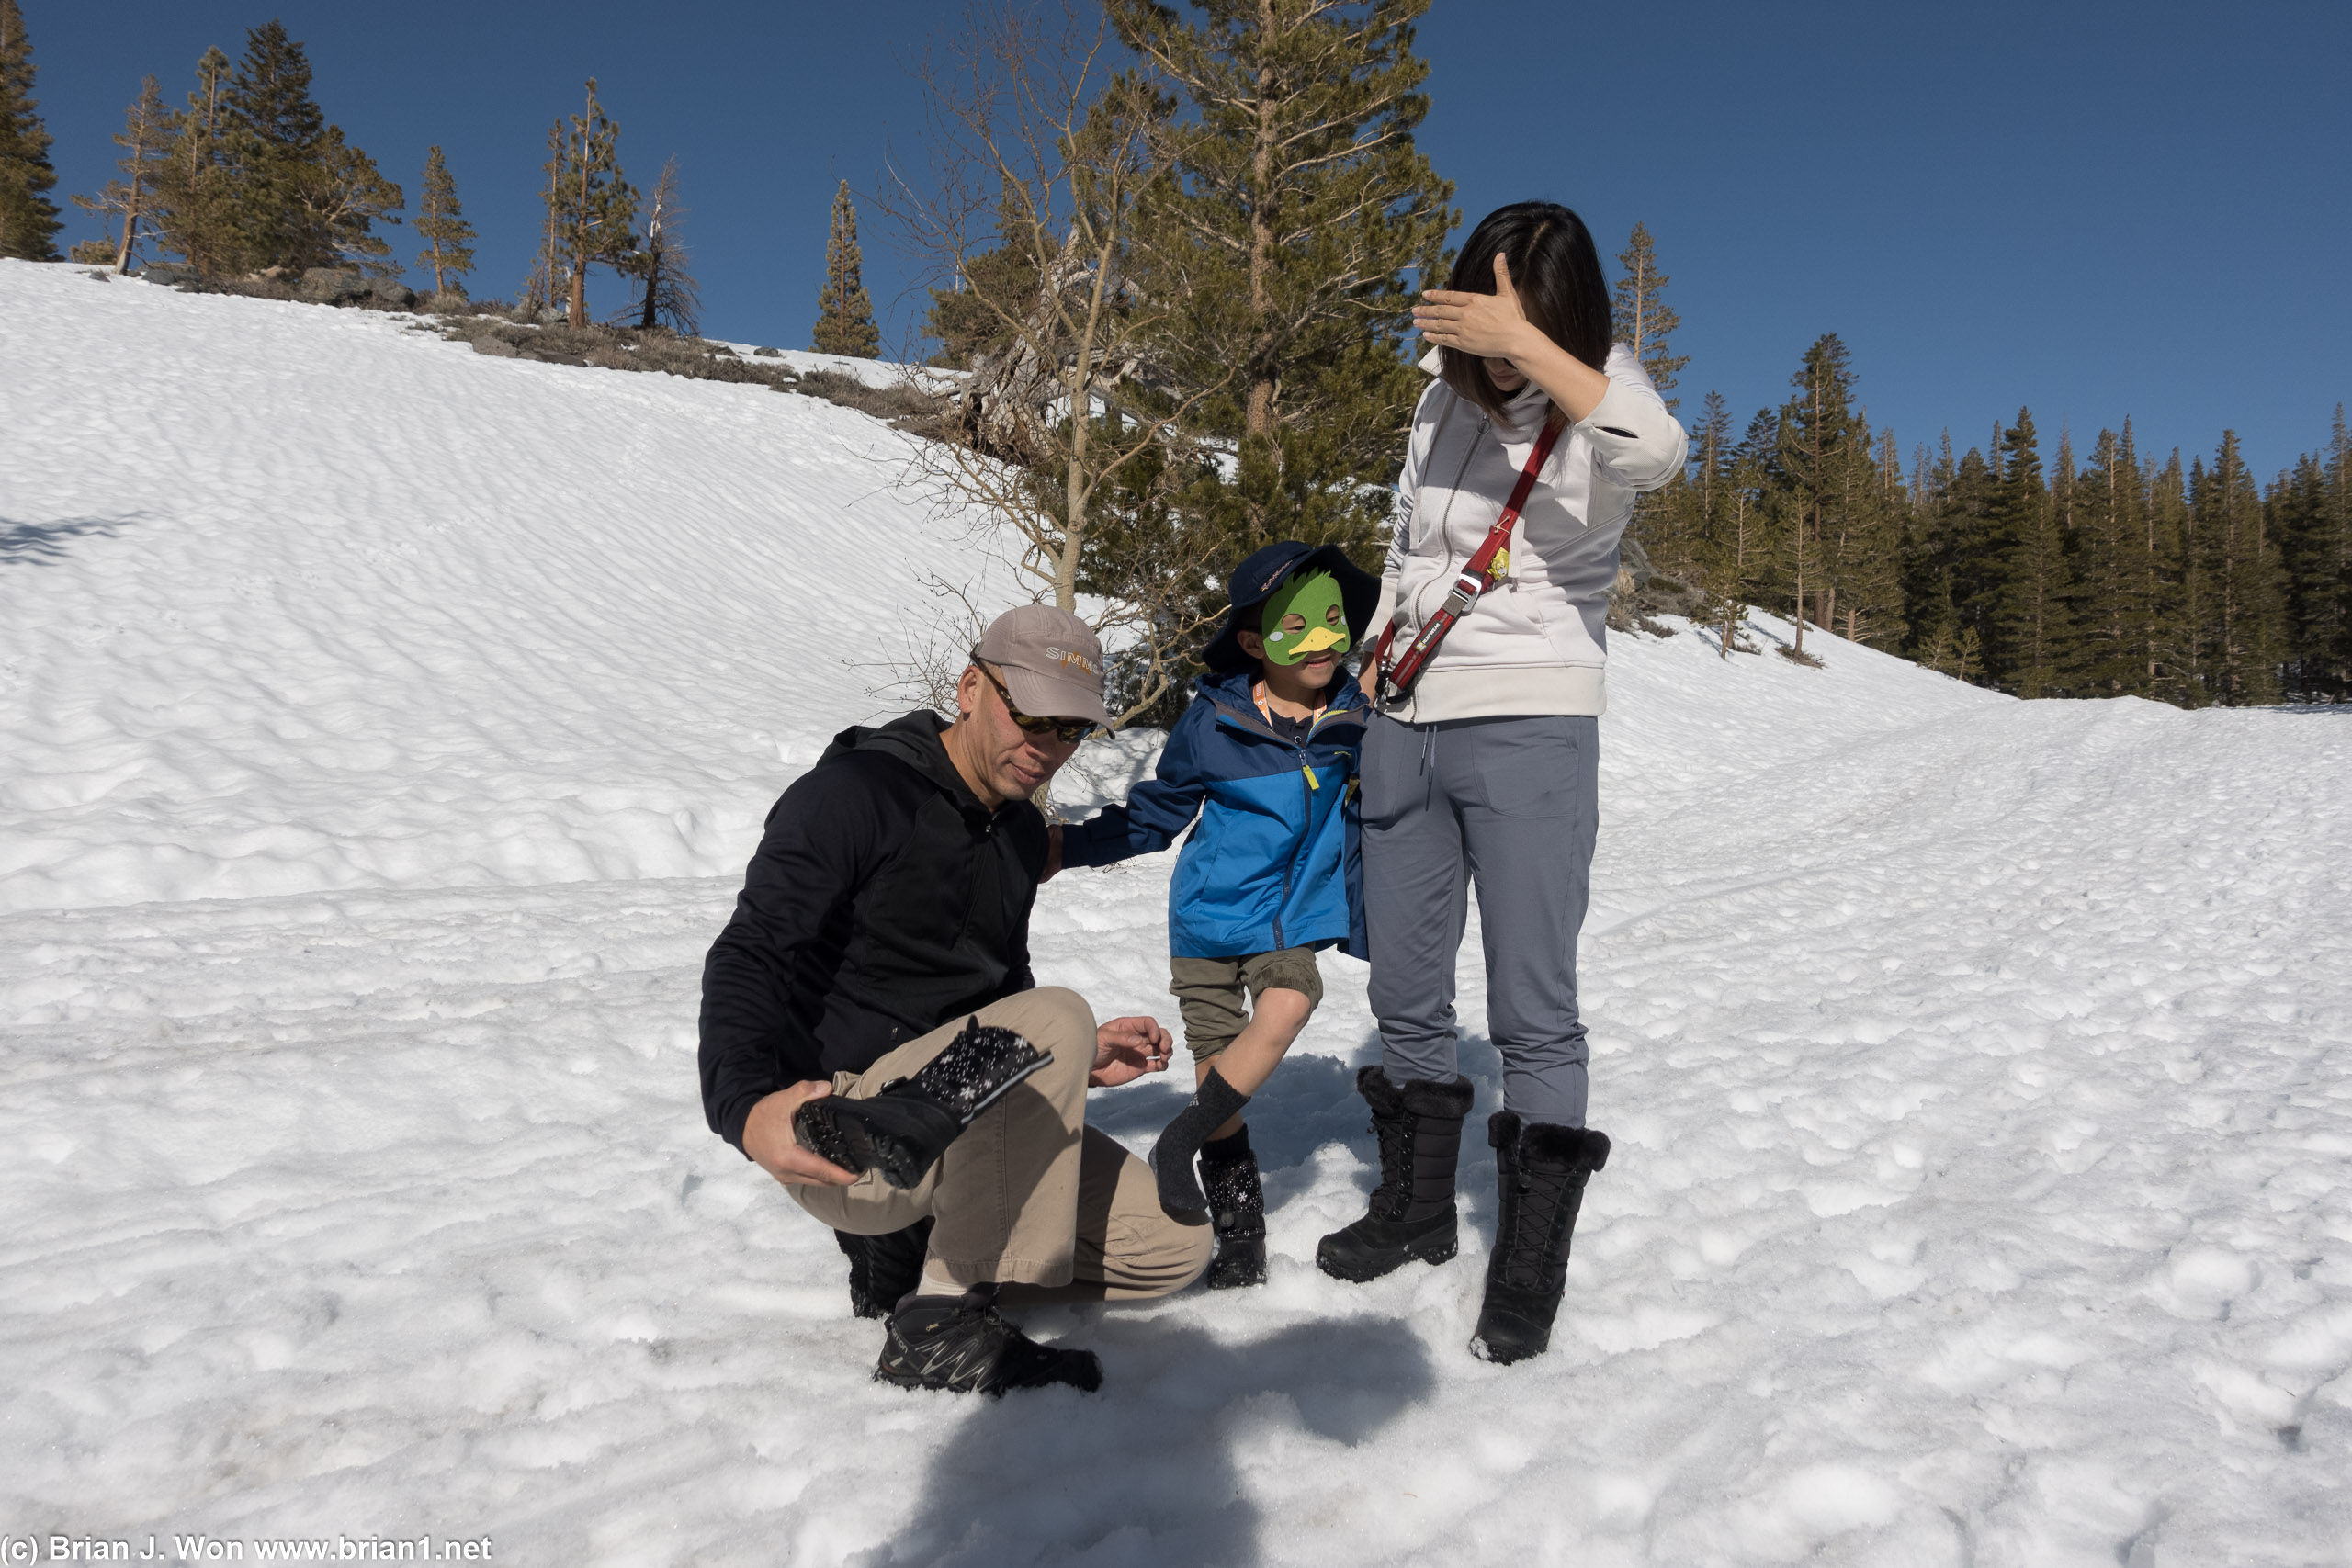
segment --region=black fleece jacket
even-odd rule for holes
[[[708,1125],[740,1149],[747,1114],[758,1099],[797,1081],[863,1070],[892,1048],[973,1010],[1033,987],[1027,947],[1028,922],[1046,852],[1046,823],[1025,799],[990,812],[962,782],[939,739],[945,725],[930,712],[915,712],[879,728],[855,727],[840,734],[815,767],[786,789],[771,812],[733,915],[707,956],[700,1021],[700,1080]]]

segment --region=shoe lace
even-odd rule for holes
[[[1550,1289],[1554,1278],[1564,1268],[1568,1251],[1568,1216],[1579,1201],[1589,1172],[1577,1167],[1543,1167],[1520,1165],[1517,1173],[1518,1198],[1509,1237],[1498,1237],[1498,1247],[1504,1251],[1500,1282],[1513,1289],[1537,1292]]]
[[[1392,1219],[1402,1217],[1410,1202],[1412,1189],[1412,1168],[1413,1122],[1409,1115],[1374,1119],[1371,1129],[1377,1140],[1382,1179],[1370,1199],[1374,1211]]]

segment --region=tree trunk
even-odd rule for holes
[[[1276,85],[1272,66],[1261,63],[1256,76],[1257,122],[1252,150],[1252,179],[1256,197],[1250,210],[1250,306],[1253,329],[1245,409],[1245,435],[1272,435],[1275,423],[1273,406],[1277,380],[1269,368],[1274,352],[1269,322],[1272,310],[1268,291],[1274,254],[1274,214],[1271,212],[1273,157],[1277,135],[1275,108]],[[1261,39],[1272,39],[1277,25],[1272,0],[1259,0],[1259,25]]]
[[[581,133],[579,205],[575,218],[574,254],[569,321],[569,325],[575,329],[584,328],[587,323],[585,301],[585,276],[590,245],[588,203],[591,183],[590,163],[593,156],[593,119],[582,123]]]

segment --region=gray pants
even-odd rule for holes
[[[1447,1079],[1456,1073],[1455,961],[1465,926],[1468,887],[1475,881],[1479,899],[1487,980],[1487,1023],[1503,1061],[1505,1105],[1529,1122],[1582,1127],[1588,1100],[1588,1045],[1577,1007],[1576,940],[1585,915],[1597,828],[1597,718],[1588,716],[1506,716],[1415,726],[1383,715],[1372,720],[1363,756],[1363,872],[1370,944],[1370,1000],[1382,1034],[1385,1069],[1394,1081]]]

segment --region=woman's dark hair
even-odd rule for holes
[[[1495,293],[1494,262],[1498,254],[1507,257],[1513,287],[1527,318],[1568,354],[1597,370],[1602,368],[1613,340],[1611,302],[1590,232],[1574,211],[1555,202],[1531,201],[1504,206],[1484,218],[1464,242],[1445,287],[1453,291]],[[1457,394],[1498,418],[1508,400],[1488,373],[1483,357],[1442,347],[1442,378]]]

